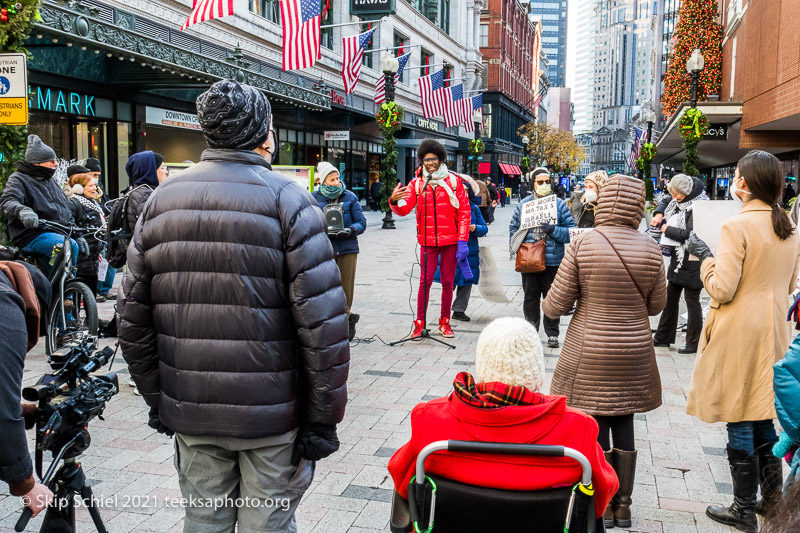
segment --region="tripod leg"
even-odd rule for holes
[[[84,484],[80,490],[80,494],[86,506],[96,528],[99,533],[108,533],[103,523],[98,509],[95,504],[91,487]]]

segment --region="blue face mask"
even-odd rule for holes
[[[339,186],[333,186],[324,184],[320,186],[320,193],[326,198],[330,200],[334,200],[340,196],[345,190],[344,184],[340,182]]]

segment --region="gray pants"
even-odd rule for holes
[[[174,462],[179,475],[179,483],[186,506],[184,533],[233,533],[238,521],[238,531],[244,533],[260,531],[296,533],[294,514],[302,496],[312,482],[315,463],[302,459],[299,465],[290,464],[297,429],[281,435],[256,439],[241,439],[226,437],[201,437],[176,434]]]
[[[452,312],[459,312],[464,313],[467,309],[471,292],[472,285],[467,284],[456,288],[456,296],[453,302],[452,307]]]

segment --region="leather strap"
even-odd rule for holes
[[[617,256],[623,266],[636,287],[646,306],[647,304],[647,297],[625,262],[617,250],[609,239],[596,227],[595,232],[601,235],[606,241]]]

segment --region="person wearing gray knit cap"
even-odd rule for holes
[[[46,220],[64,225],[71,224],[72,214],[69,201],[54,177],[57,164],[55,151],[34,134],[30,134],[28,138],[24,161],[16,163],[17,170],[9,177],[0,199],[0,211],[5,217],[8,223],[8,229],[12,244],[27,252],[37,253],[49,257],[57,245],[63,246],[65,239],[63,235],[47,231],[39,227],[40,220]],[[82,256],[87,256],[90,251],[86,242],[82,237],[71,241],[74,250],[79,250]],[[73,266],[78,261],[78,253],[72,253]]]
[[[663,236],[678,244],[667,248],[670,258],[670,264],[667,270],[667,302],[654,336],[654,344],[658,347],[667,347],[675,342],[679,316],[679,305],[682,292],[688,311],[686,343],[677,350],[682,354],[696,354],[703,325],[702,307],[699,300],[703,286],[700,274],[700,260],[685,251],[685,244],[693,228],[693,208],[696,202],[710,199],[705,193],[702,180],[683,174],[676,174],[670,181],[667,188],[673,198],[665,208],[663,218],[665,223],[659,226]]]
[[[269,102],[260,90],[231,80],[221,80],[197,98],[198,121],[210,148],[204,151],[198,164],[161,183],[151,195],[137,223],[127,254],[127,269],[118,298],[120,347],[143,399],[150,408],[149,425],[161,433],[174,434],[180,488],[185,499],[226,502],[217,507],[187,506],[184,530],[199,533],[239,531],[296,531],[294,512],[313,477],[314,463],[339,449],[336,426],[342,420],[346,403],[349,350],[345,295],[322,213],[313,197],[291,179],[271,170],[271,161],[276,145]]]

